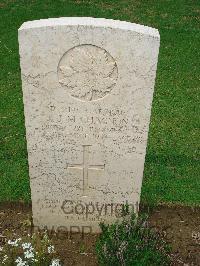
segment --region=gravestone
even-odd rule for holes
[[[124,204],[137,211],[139,205],[151,109],[159,48],[159,32],[155,29],[126,22],[103,19],[89,18],[58,18],[26,22],[19,28],[19,44],[25,118],[32,200],[34,226],[45,227],[52,229],[64,228],[68,230],[81,232],[87,229],[91,232],[98,232],[101,220],[109,223],[118,219]]]

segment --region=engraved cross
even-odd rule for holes
[[[103,165],[90,165],[89,162],[89,147],[92,145],[83,145],[83,163],[81,164],[69,164],[68,163],[67,168],[72,169],[78,169],[82,170],[83,174],[83,193],[85,196],[86,191],[88,188],[88,171],[91,170],[97,170],[97,171],[101,170],[105,170],[105,164]]]

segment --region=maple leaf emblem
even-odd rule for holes
[[[116,82],[118,74],[117,71],[117,66],[114,60],[110,54],[105,50],[96,46],[90,45],[80,45],[68,51],[64,56],[63,60],[61,60],[59,67],[59,81],[62,86],[67,87],[69,91],[72,96],[83,100],[88,101],[96,100],[105,96],[111,91]]]

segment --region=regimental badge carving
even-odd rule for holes
[[[116,63],[113,57],[105,50],[99,47],[93,45],[85,44],[78,46],[74,47],[65,53],[61,59],[58,66],[58,75],[59,83],[67,89],[70,95],[81,100],[86,101],[91,101],[100,99],[104,97],[111,92],[116,83],[118,75],[118,71]]]

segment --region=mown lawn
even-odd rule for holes
[[[200,114],[199,108],[200,66],[200,2],[196,0],[118,0],[109,1],[99,0],[76,0],[34,0],[30,1],[20,0],[1,1],[0,1],[0,100],[1,105],[0,110],[0,201],[17,200],[30,201],[30,193],[23,110],[17,36],[17,30],[24,21],[53,17],[70,16],[87,16],[117,19],[138,23],[158,28],[161,36],[161,43],[151,122],[145,168],[145,175],[142,193],[142,202],[148,204],[169,203],[191,205],[200,205],[200,167],[198,150],[199,144],[198,133]]]

